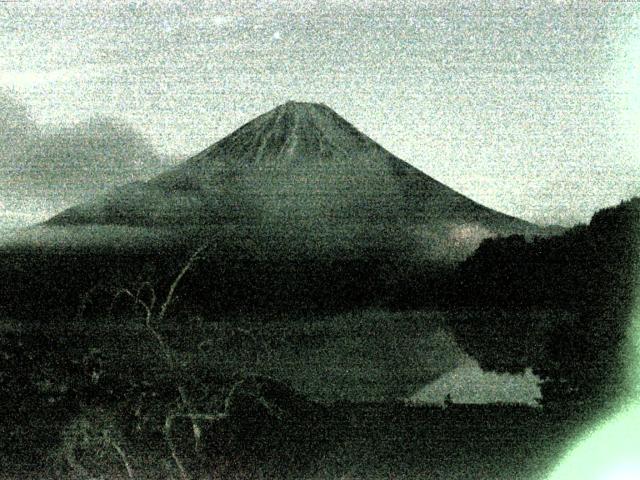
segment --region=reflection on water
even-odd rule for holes
[[[537,407],[541,398],[540,378],[534,374],[530,368],[519,374],[499,373],[483,370],[475,359],[466,356],[457,368],[443,375],[438,379],[424,387],[410,398],[411,402],[422,404],[443,404],[448,397],[453,403],[472,404],[503,403],[508,404],[523,404]]]

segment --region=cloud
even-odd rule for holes
[[[449,228],[448,240],[458,248],[470,251],[477,249],[481,242],[486,239],[495,236],[495,234],[480,224],[476,223],[463,223],[465,224],[453,225]]]
[[[115,186],[151,176],[170,164],[172,160],[158,154],[146,138],[130,126],[116,119],[96,116],[78,124],[47,129],[35,122],[27,106],[12,91],[0,90],[0,200],[5,207],[0,217],[6,216],[9,210],[14,212],[55,211],[108,190]]]
[[[7,163],[12,152],[21,155],[30,139],[39,138],[39,131],[27,107],[18,98],[0,90],[0,163],[4,168],[4,163]]]
[[[19,174],[33,181],[49,183],[53,181],[65,184],[80,182],[84,186],[90,185],[95,188],[129,182],[143,176],[151,170],[155,170],[162,162],[159,156],[143,136],[125,124],[113,119],[96,117],[85,122],[43,135],[20,164],[21,170]]]
[[[536,405],[542,397],[540,387],[540,378],[533,374],[530,368],[519,374],[499,373],[483,371],[475,359],[467,356],[457,368],[445,374],[413,395],[410,400],[417,403],[442,404],[448,394],[454,403],[478,404],[495,403],[514,403]]]

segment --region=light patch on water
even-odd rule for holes
[[[530,368],[519,374],[497,373],[483,370],[475,359],[467,356],[457,368],[445,374],[435,381],[427,385],[409,398],[410,402],[429,404],[444,404],[447,395],[453,403],[478,404],[498,403],[523,404],[537,406],[542,397],[540,387],[540,378],[533,374]]]

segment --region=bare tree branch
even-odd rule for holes
[[[117,453],[124,465],[128,475],[129,479],[134,479],[134,472],[132,467],[128,460],[127,456],[122,448],[119,443],[112,438],[108,437],[108,442],[113,448]]]
[[[156,293],[154,286],[148,281],[142,281],[138,286],[136,295],[139,299],[145,288],[149,292],[151,297],[149,303],[148,301],[149,308],[152,312],[155,306],[157,300]]]
[[[158,329],[158,325],[165,317],[174,300],[176,292],[184,277],[190,270],[208,246],[204,244],[194,252],[172,282],[164,300],[158,309],[158,296],[154,285],[148,281],[138,281],[133,288],[121,288],[115,291],[111,306],[111,310],[120,297],[125,297],[144,312],[144,324],[154,338],[167,366],[175,376],[176,388],[179,395],[177,411],[172,412],[165,417],[164,436],[172,458],[182,480],[190,480],[191,476],[181,458],[172,436],[173,425],[176,419],[188,419],[192,425],[195,452],[200,451],[202,433],[201,422],[218,422],[232,416],[234,400],[238,397],[240,388],[250,379],[257,379],[258,375],[246,375],[232,384],[225,398],[221,412],[199,412],[195,410],[180,374],[177,353],[168,343]],[[256,364],[260,361],[261,345],[265,354],[269,356],[271,352],[265,341],[259,338],[249,329],[235,328],[238,332],[251,338],[256,346]],[[242,394],[252,397],[271,414],[279,418],[282,412],[259,393],[246,391]],[[133,471],[119,445],[111,442],[112,446],[117,452],[125,466],[129,477],[133,478]],[[205,340],[198,345],[198,350],[204,354],[204,346],[212,340]],[[70,464],[74,462],[73,455],[68,459]]]
[[[172,431],[174,420],[182,418],[189,419],[194,426],[199,422],[204,422],[215,423],[229,418],[232,414],[233,402],[237,395],[240,388],[251,378],[256,377],[253,375],[240,379],[233,383],[224,401],[224,409],[220,412],[211,413],[189,412],[172,412],[165,418],[164,435],[172,457],[178,468],[183,480],[189,480],[190,477],[179,456],[172,437]],[[257,400],[265,409],[278,418],[280,418],[282,413],[279,408],[274,414],[274,406],[271,404],[262,396],[252,392],[247,392],[247,395]],[[187,406],[183,401],[183,407]]]
[[[162,320],[166,314],[166,312],[172,301],[176,290],[185,274],[188,272],[194,263],[205,249],[208,248],[208,245],[203,245],[196,250],[192,255],[179,273],[174,280],[170,287],[169,291],[165,300],[161,307],[160,311],[157,317],[158,320]]]
[[[169,414],[165,419],[164,432],[165,440],[170,451],[171,456],[179,471],[181,476],[182,480],[189,480],[191,478],[181,460],[179,456],[171,434],[173,424],[174,416]]]

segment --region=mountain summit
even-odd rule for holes
[[[342,225],[401,224],[429,232],[446,229],[469,236],[536,232],[534,225],[481,206],[397,158],[325,105],[289,101],[256,118],[182,164],[146,182],[138,182],[121,187],[89,203],[73,207],[50,219],[47,225],[121,225],[146,227],[204,225],[278,225],[293,229],[303,225],[329,226]]]
[[[170,279],[196,248],[205,247],[207,252],[183,284],[186,305],[206,312],[238,308],[278,309],[319,308],[339,309],[376,305],[414,306],[427,298],[439,298],[452,264],[469,256],[487,236],[544,233],[539,227],[479,205],[394,156],[323,104],[288,102],[252,120],[192,158],[150,180],[125,185],[87,203],[70,208],[40,225],[20,232],[5,248],[6,298],[13,298],[16,311],[44,312],[76,303],[88,285],[122,284],[148,274],[152,279]]]

